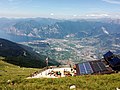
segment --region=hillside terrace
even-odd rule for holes
[[[69,65],[63,65],[58,67],[54,66],[51,66],[47,68],[43,68],[45,69],[43,70],[42,71],[33,73],[29,78],[28,76],[28,80],[30,78],[56,78],[70,76],[74,76],[76,74],[76,70],[72,69]]]
[[[55,78],[66,77],[70,76],[83,75],[94,75],[105,74],[109,74],[114,73],[120,71],[119,69],[120,67],[120,58],[118,57],[109,51],[110,52],[108,52],[102,56],[104,56],[104,59],[92,61],[89,61],[81,63],[75,64],[72,68],[71,65],[60,65],[59,67],[55,66],[50,66],[45,68],[40,71],[38,71],[30,75],[27,79],[34,78]],[[115,57],[113,58],[113,56],[113,54]],[[118,58],[116,59],[114,59],[114,58]],[[114,65],[111,65],[112,64]]]

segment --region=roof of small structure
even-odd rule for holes
[[[103,58],[108,58],[112,56],[114,54],[110,51],[107,52],[107,53],[103,55],[105,57]]]
[[[113,67],[120,66],[120,58],[116,57],[114,57],[112,58],[108,61],[111,66]]]
[[[93,61],[85,62],[77,64],[76,63],[76,67],[77,75],[81,75],[90,74],[95,74],[100,73],[98,74],[103,73],[108,73],[112,71],[112,69],[108,69],[108,67],[106,67],[106,65],[100,60],[96,60],[98,61]]]
[[[103,55],[105,60],[109,63],[111,67],[115,67],[120,66],[120,57],[116,55],[115,55],[110,51],[108,52],[107,53]]]

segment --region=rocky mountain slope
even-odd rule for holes
[[[46,56],[41,55],[36,53],[30,48],[26,46],[21,45],[7,40],[3,39],[0,38],[0,56],[5,57],[5,61],[9,63],[10,63],[23,67],[34,67],[38,68],[39,67],[45,67],[46,65],[46,61],[45,63]],[[58,65],[59,63],[57,61],[51,60],[49,61],[49,65]]]
[[[119,21],[119,20],[104,19],[98,20],[64,20],[48,19],[36,18],[33,18],[29,19],[0,19],[0,23],[1,23],[0,27],[0,31],[7,33],[11,39],[11,40],[18,41],[26,41],[39,39],[54,38],[64,38],[73,37],[77,38],[92,37],[103,34],[109,35],[111,34],[115,34],[119,33],[120,26]],[[22,36],[22,38],[19,37]],[[13,39],[16,38],[18,39]]]

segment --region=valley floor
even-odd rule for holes
[[[0,61],[0,90],[69,90],[70,85],[74,85],[73,84],[76,86],[77,90],[116,90],[117,87],[120,88],[120,76],[119,72],[118,74],[100,75],[93,75],[79,76],[73,77],[57,78],[51,78],[53,79],[47,78],[31,79],[24,79],[27,77],[32,73],[41,69],[24,68],[20,68],[20,67],[9,64],[1,60]]]

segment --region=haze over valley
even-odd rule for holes
[[[42,18],[32,18],[20,19],[16,19],[0,18],[0,24],[1,22],[0,29],[0,37],[3,38],[31,47],[35,52],[45,56],[49,57],[54,60],[58,61],[63,64],[71,63],[76,63],[80,62],[96,60],[101,59],[103,54],[108,51],[110,50],[119,55],[120,51],[120,25],[120,19],[90,19],[70,20],[62,20],[58,19]]]

